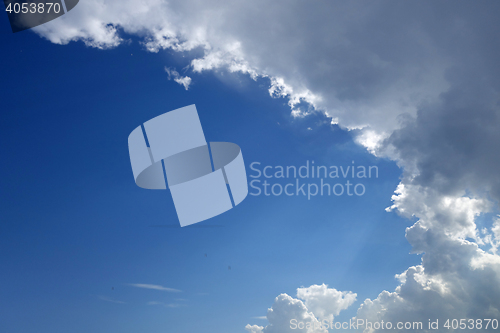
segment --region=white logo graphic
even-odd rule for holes
[[[207,144],[195,105],[190,105],[158,116],[148,121],[143,124],[144,129],[140,126],[133,130],[128,139],[129,153],[135,181],[138,186],[147,189],[166,189],[165,174],[181,226],[185,226],[205,220],[220,214],[241,203],[248,194],[247,178],[242,154],[238,145],[227,142],[211,142]]]

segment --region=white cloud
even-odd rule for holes
[[[185,89],[188,90],[189,86],[191,83],[191,78],[186,76],[180,76],[180,75],[175,69],[171,69],[167,67],[164,68],[164,69],[168,76],[168,80],[174,79],[173,80],[176,82],[184,86]]]
[[[492,226],[491,231],[490,233],[487,228],[482,228],[481,232],[484,236],[482,240],[483,240],[485,244],[489,245],[490,247],[489,251],[493,254],[497,254],[498,250],[500,246],[500,216],[495,219]]]
[[[268,309],[267,318],[269,325],[265,326],[251,325],[246,326],[247,331],[254,333],[282,333],[289,332],[326,333],[327,329],[321,325],[325,323],[329,324],[334,321],[334,317],[354,303],[356,299],[356,294],[351,292],[346,291],[342,292],[323,284],[321,285],[313,285],[307,288],[297,288],[297,297],[301,299],[295,299],[286,294],[281,294],[276,298],[272,307]]]
[[[330,322],[334,320],[334,316],[337,316],[341,311],[346,309],[356,301],[357,294],[349,291],[339,291],[333,288],[328,288],[328,286],[324,284],[320,285],[313,285],[307,288],[297,288],[297,297],[305,301],[305,306],[317,317],[321,320],[327,319]]]
[[[245,327],[246,330],[251,333],[262,333],[264,327],[256,325],[253,325],[247,324]]]
[[[134,287],[146,289],[158,290],[162,291],[173,292],[177,293],[182,291],[177,289],[165,287],[160,285],[146,284],[126,284],[133,287]]]
[[[276,96],[288,96],[292,107],[304,101],[327,113],[346,128],[360,128],[368,125],[379,132],[389,132],[398,126],[397,116],[403,113],[415,114],[419,102],[434,99],[448,87],[443,73],[450,62],[447,52],[440,52],[441,41],[429,35],[429,26],[435,23],[408,18],[416,10],[433,12],[431,5],[410,5],[395,8],[390,2],[367,3],[338,1],[326,2],[271,2],[260,0],[244,2],[201,1],[197,0],[173,1],[150,0],[139,3],[131,0],[88,0],[79,4],[77,9],[58,19],[36,28],[37,32],[53,42],[63,44],[76,40],[83,40],[87,45],[102,48],[115,47],[124,40],[120,30],[143,37],[143,44],[148,51],[157,52],[163,48],[181,52],[200,47],[204,52],[203,56],[192,60],[191,67],[194,72],[223,68],[248,74],[254,78],[258,76],[269,77],[271,84],[270,93]],[[440,27],[445,28],[449,22],[445,16]],[[295,115],[305,111],[296,109]],[[399,24],[398,30],[390,28]]]
[[[157,305],[166,307],[171,308],[175,308],[188,306],[186,304],[178,303],[169,303],[157,301],[150,301],[145,304],[155,306]]]
[[[407,230],[407,237],[416,252],[424,253],[421,265],[409,268],[403,273],[396,276],[401,282],[394,292],[383,291],[374,301],[366,299],[358,310],[357,317],[373,322],[382,320],[391,322],[420,321],[427,325],[429,318],[434,322],[437,318],[443,325],[447,319],[460,318],[498,318],[500,314],[500,261],[498,257],[484,252],[475,244],[466,240],[452,239],[440,232],[435,232],[431,229],[426,229],[418,223]],[[493,331],[490,327],[487,331]],[[364,332],[372,332],[370,329]]]
[[[386,209],[387,211],[396,210],[401,215],[408,218],[417,217],[421,226],[425,228],[430,228],[435,231],[439,231],[453,238],[471,238],[479,241],[479,233],[476,227],[475,219],[482,213],[490,211],[492,207],[492,203],[488,200],[484,198],[473,198],[466,196],[465,190],[453,194],[455,195],[446,195],[430,187],[426,187],[419,185],[409,185],[399,184],[395,194],[392,198],[393,202],[392,206]]]
[[[150,305],[158,305],[163,306],[167,308],[178,308],[183,307],[188,305],[185,303],[184,302],[187,300],[180,298],[176,298],[175,301],[179,301],[183,303],[170,303],[157,301],[150,301],[145,304]]]
[[[309,311],[305,305],[301,300],[295,299],[286,294],[281,294],[276,298],[272,308],[268,309],[267,318],[270,324],[260,330],[263,333],[290,333],[294,332],[315,333],[327,333],[327,330],[320,327],[321,322],[317,319],[313,313]],[[259,332],[260,327],[252,326],[247,325],[246,329],[250,332]],[[290,322],[295,319],[297,328]],[[298,323],[303,322],[303,328],[299,328]],[[248,329],[249,327],[253,327],[254,331]]]

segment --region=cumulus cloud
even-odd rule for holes
[[[447,319],[460,318],[480,319],[485,318],[498,318],[500,314],[500,257],[487,253],[478,248],[477,244],[465,240],[453,239],[439,232],[424,228],[419,222],[407,230],[407,237],[417,253],[424,253],[421,265],[411,267],[397,277],[401,283],[394,292],[383,291],[374,301],[366,299],[358,310],[357,317],[373,322],[390,321],[395,325],[396,322],[423,322],[424,332],[427,331],[428,320],[434,321],[438,319],[443,326]],[[486,331],[494,331],[490,326],[488,330],[482,329]],[[375,330],[366,329],[365,332],[372,332]]]
[[[357,142],[374,154],[391,158],[405,169],[389,210],[418,221],[408,229],[406,236],[415,253],[422,253],[422,263],[397,275],[400,285],[392,292],[384,291],[374,300],[366,300],[358,311],[357,318],[396,320],[426,320],[430,318],[478,318],[499,315],[499,265],[500,223],[498,219],[485,226],[479,226],[478,215],[497,210],[500,197],[500,153],[500,68],[498,58],[500,51],[500,2],[434,1],[403,2],[385,1],[235,1],[231,2],[190,0],[178,1],[87,0],[63,17],[36,28],[37,33],[55,43],[63,44],[80,40],[90,47],[113,48],[126,41],[125,33],[139,36],[146,51],[155,52],[166,49],[181,53],[198,48],[204,55],[192,59],[189,68],[193,75],[183,77],[169,68],[167,74],[186,89],[199,72],[220,69],[268,79],[270,96],[288,98],[294,116],[303,117],[312,112],[323,112],[342,127],[352,131]],[[286,320],[296,315],[313,322],[319,317],[334,315],[351,301],[354,293],[340,295],[322,286],[312,286],[299,292],[304,302],[284,294],[278,296],[268,314],[269,326],[246,325],[249,332],[287,332]],[[336,308],[319,298],[336,300]]]
[[[315,333],[327,333],[327,329],[321,328],[321,322],[317,319],[313,313],[308,310],[306,306],[301,300],[295,299],[286,294],[280,294],[275,300],[272,308],[268,309],[267,318],[270,324],[265,327],[254,325],[252,326],[248,324],[245,328],[248,332],[255,333],[290,333],[294,332]],[[296,320],[297,326],[291,325],[292,320]],[[303,326],[298,326],[299,321],[303,323]]]
[[[339,291],[324,284],[320,285],[313,285],[307,288],[302,287],[297,289],[297,299],[285,294],[281,294],[276,298],[272,307],[268,309],[267,318],[269,323],[266,327],[247,324],[246,331],[253,333],[280,333],[291,332],[324,333],[328,332],[326,328],[323,324],[330,324],[341,311],[346,309],[356,301],[356,294],[348,291]]]
[[[339,291],[333,288],[328,288],[328,286],[324,284],[320,285],[313,285],[307,288],[297,288],[297,297],[305,301],[305,306],[321,320],[327,319],[329,322],[333,321],[334,317],[338,315],[341,311],[346,309],[356,301],[357,294],[349,291]]]
[[[498,49],[498,43],[479,38],[477,47],[481,50],[467,61],[460,55],[462,66],[451,67],[444,73],[451,86],[436,101],[420,105],[415,115],[402,118],[401,127],[395,130],[374,149],[375,153],[391,157],[404,168],[404,175],[393,198],[393,206],[389,208],[406,217],[416,217],[419,221],[407,230],[406,236],[415,253],[423,253],[421,266],[412,267],[397,276],[402,284],[392,293],[384,291],[374,300],[366,300],[358,311],[357,317],[375,320],[418,320],[424,322],[434,317],[444,322],[448,318],[498,318],[500,311],[500,265],[500,257],[497,252],[499,224],[498,219],[491,220],[491,225],[481,226],[477,217],[497,210],[500,197],[500,176],[498,172],[500,136],[497,129],[500,124],[500,109],[498,68],[490,54]],[[476,18],[475,28],[496,28],[479,21],[474,12],[467,19]],[[478,37],[481,33],[469,31],[474,36]],[[492,326],[486,331],[493,331]]]
[[[465,195],[465,190],[453,195],[446,195],[439,191],[431,187],[410,184],[410,185],[399,184],[396,193],[393,197],[393,205],[385,210],[390,211],[396,209],[400,214],[408,218],[417,217],[421,226],[428,229],[441,232],[452,238],[471,238],[477,241],[481,242],[480,237],[475,221],[478,216],[482,213],[490,211],[492,207],[492,203],[488,200],[484,198],[471,198]]]

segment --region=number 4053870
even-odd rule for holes
[[[7,12],[12,13],[12,12],[16,14],[21,13],[33,13],[31,14],[38,13],[59,13],[61,9],[61,5],[58,3],[21,3],[23,4],[17,3],[9,3],[6,9]]]

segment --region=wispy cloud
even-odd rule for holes
[[[99,299],[105,301],[109,302],[122,304],[126,304],[126,302],[112,299],[108,297],[104,296],[98,296]]]
[[[257,316],[255,317],[251,317],[254,319],[260,319],[264,320],[267,319],[267,316]]]
[[[187,306],[186,304],[170,303],[161,302],[155,301],[151,301],[146,304],[148,305],[160,305],[165,307],[174,308],[182,307]]]
[[[172,79],[179,84],[184,86],[184,87],[187,91],[190,85],[192,80],[190,77],[186,76],[180,76],[180,75],[175,69],[171,69],[167,67],[164,67],[165,71],[168,75],[168,80]]]
[[[184,304],[168,303],[169,304],[164,304],[165,307],[175,308],[179,307],[183,307],[187,305]]]
[[[160,285],[146,284],[126,284],[129,286],[146,289],[158,290],[162,291],[173,292],[182,292],[182,291],[177,289],[165,287]]]

